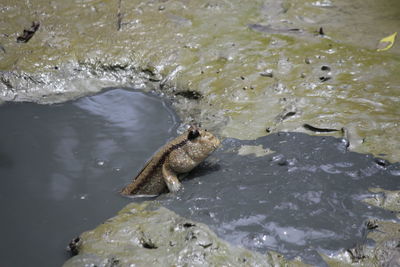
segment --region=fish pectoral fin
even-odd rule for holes
[[[162,167],[162,173],[164,180],[165,181],[170,192],[177,192],[181,188],[181,184],[178,179],[176,173],[175,173],[168,167],[164,164]]]

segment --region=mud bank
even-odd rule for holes
[[[65,267],[94,265],[99,266],[146,266],[150,265],[159,266],[300,266],[309,266],[298,262],[288,262],[281,255],[274,253],[263,255],[245,249],[232,246],[218,238],[206,225],[183,218],[168,210],[153,203],[145,202],[141,204],[130,204],[120,211],[118,215],[108,220],[103,224],[95,229],[84,233],[73,241],[70,245],[71,249],[78,254],[63,265]]]
[[[185,121],[195,120],[227,137],[253,139],[265,135],[265,132],[296,131],[320,134],[303,128],[304,123],[320,128],[345,129],[353,150],[382,156],[392,161],[399,161],[398,109],[399,93],[399,48],[397,44],[387,52],[376,52],[376,42],[399,28],[399,2],[395,0],[379,1],[318,1],[304,0],[295,2],[289,1],[189,1],[100,1],[68,2],[35,0],[4,4],[1,9],[0,38],[0,91],[2,100],[29,101],[44,103],[60,102],[98,91],[101,87],[122,85],[162,92],[173,98],[177,111]],[[32,21],[41,24],[26,44],[16,40],[32,27]],[[327,134],[340,136],[339,131]]]

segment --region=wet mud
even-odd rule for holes
[[[111,217],[127,203],[144,199],[128,199],[119,195],[118,191],[132,179],[151,155],[169,139],[176,135],[179,128],[178,119],[167,103],[154,96],[133,90],[113,89],[98,95],[86,97],[62,104],[40,105],[29,103],[8,103],[0,107],[0,123],[7,126],[0,133],[0,170],[1,184],[0,188],[1,208],[6,215],[0,222],[1,228],[5,229],[1,248],[5,255],[3,260],[7,265],[26,266],[60,265],[68,256],[64,249],[71,239]],[[207,224],[223,240],[263,253],[267,250],[273,250],[291,258],[300,256],[305,262],[323,266],[324,262],[318,253],[333,254],[363,241],[366,224],[371,218],[397,221],[394,213],[371,205],[363,201],[374,194],[369,188],[399,190],[400,166],[372,156],[349,152],[345,140],[331,137],[317,137],[299,133],[276,133],[253,140],[224,139],[222,146],[205,162],[189,174],[183,182],[184,189],[178,193],[162,195],[155,200],[184,217]]]
[[[183,216],[209,225],[220,237],[233,243],[261,252],[268,250],[274,250],[290,258],[300,256],[305,262],[324,267],[324,262],[319,253],[333,255],[343,249],[352,248],[357,244],[364,243],[367,229],[367,222],[372,218],[398,221],[395,213],[366,204],[362,200],[373,195],[368,189],[376,187],[388,189],[400,189],[399,176],[400,164],[390,164],[374,157],[347,151],[346,142],[342,139],[330,137],[315,137],[299,133],[277,133],[251,141],[232,139],[226,139],[221,149],[214,153],[212,157],[189,175],[190,179],[184,182],[185,189],[176,196],[166,196],[160,199],[161,203]],[[251,152],[238,154],[244,146]],[[257,148],[253,153],[248,147]],[[261,147],[265,154],[259,154]]]
[[[107,267],[114,266],[190,266],[196,267],[207,266],[279,266],[306,267],[307,265],[298,261],[288,261],[279,254],[272,252],[262,254],[250,251],[241,247],[236,247],[222,240],[204,224],[184,218],[154,202],[145,202],[141,203],[132,203],[123,208],[119,213],[94,229],[83,233],[70,244],[77,251],[78,255],[74,256],[63,265],[64,267],[91,266]]]
[[[305,123],[318,128],[337,129],[346,128],[351,140],[349,146],[355,152],[379,154],[393,162],[400,161],[400,138],[398,134],[400,67],[400,47],[397,41],[389,51],[376,51],[378,40],[399,30],[400,4],[399,0],[353,0],[321,1],[311,0],[203,1],[161,0],[54,2],[41,0],[5,2],[0,11],[0,100],[25,101],[44,103],[62,102],[96,92],[106,86],[128,86],[162,92],[174,100],[177,111],[183,120],[190,122],[193,118],[226,137],[242,139],[254,139],[264,135],[267,128],[270,132],[293,131],[317,134],[302,127]],[[16,43],[24,28],[31,39],[26,43]],[[41,23],[36,32],[31,22]],[[336,132],[326,134],[338,136]]]
[[[309,262],[323,264],[316,251],[335,254],[338,248],[355,247],[350,241],[361,242],[367,218],[393,219],[394,214],[369,205],[362,199],[380,199],[373,190],[398,190],[398,164],[389,163],[400,162],[399,108],[400,90],[400,49],[398,39],[389,51],[376,51],[378,40],[400,29],[399,0],[376,1],[372,0],[314,0],[198,1],[194,0],[64,1],[5,1],[0,8],[0,103],[6,101],[56,104],[93,94],[111,86],[125,86],[156,92],[170,99],[174,108],[185,123],[196,121],[226,139],[224,147],[185,183],[185,190],[176,196],[166,195],[159,200],[180,214],[208,223],[220,236],[236,244],[260,251],[272,249],[291,257],[299,255]],[[27,251],[26,258],[42,267],[43,260],[58,265],[65,257],[58,253],[73,236],[113,215],[127,200],[119,197],[117,191],[131,179],[151,155],[168,139],[176,135],[177,118],[164,102],[140,93],[121,90],[66,103],[46,106],[25,103],[0,105],[2,129],[0,133],[0,206],[7,215],[1,223],[5,238],[0,247],[6,256],[5,263],[27,265],[19,250]],[[142,106],[131,110],[130,106],[138,97]],[[346,150],[373,154],[378,160],[369,155],[353,154]],[[318,137],[289,133],[282,132],[304,132]],[[43,250],[54,257],[43,259]],[[330,138],[324,135],[334,136],[346,140]],[[228,210],[224,216],[219,208]]]

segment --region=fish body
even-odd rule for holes
[[[186,173],[190,171],[194,168],[210,155],[220,144],[219,139],[209,132],[203,129],[191,126],[189,130],[174,139],[165,145],[149,160],[141,171],[131,183],[121,190],[121,194],[129,196],[134,195],[157,195],[168,192],[176,192],[181,188],[181,184],[178,178],[178,174]]]

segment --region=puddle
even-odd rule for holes
[[[69,257],[65,249],[70,240],[82,232],[93,228],[114,215],[131,200],[119,196],[118,192],[140,169],[146,160],[162,145],[176,133],[177,118],[165,102],[154,96],[136,91],[117,89],[63,104],[49,105],[42,105],[27,103],[7,104],[0,107],[0,122],[2,126],[0,133],[0,206],[3,214],[0,226],[3,230],[0,248],[2,252],[2,265],[7,266],[60,266]]]
[[[263,253],[267,250],[274,250],[290,258],[301,256],[306,262],[321,266],[325,265],[318,252],[329,254],[345,248],[352,248],[357,243],[363,243],[366,222],[370,217],[383,219],[396,220],[393,213],[364,204],[361,200],[369,195],[368,188],[377,187],[393,190],[400,189],[400,184],[397,173],[400,169],[400,164],[385,165],[389,163],[370,156],[346,151],[345,143],[340,139],[329,137],[317,137],[299,133],[280,133],[259,138],[253,141],[242,141],[234,139],[226,139],[223,143],[223,147],[190,175],[191,179],[184,182],[184,190],[176,196],[166,195],[160,198],[162,203],[182,216],[207,224],[222,238],[236,245],[240,245]],[[276,152],[262,157],[255,154],[238,155],[243,146],[261,146],[266,150],[271,150]]]
[[[0,136],[0,203],[4,216],[0,223],[1,229],[5,229],[0,247],[3,252],[3,264],[11,266],[59,266],[67,259],[66,246],[72,238],[113,216],[132,199],[119,197],[118,192],[141,168],[146,160],[161,146],[176,134],[177,118],[166,103],[154,96],[133,90],[116,89],[62,104],[40,105],[29,103],[10,103],[0,107],[0,122],[3,126]],[[263,253],[267,250],[277,251],[289,257],[300,256],[307,262],[319,265],[323,263],[317,252],[334,252],[340,249],[351,247],[362,240],[365,222],[368,218],[395,219],[390,212],[367,205],[360,200],[370,195],[367,188],[376,187],[393,190],[400,189],[398,178],[400,164],[389,164],[382,160],[377,160],[371,156],[346,151],[344,142],[332,137],[318,137],[297,133],[279,133],[249,141],[225,139],[222,147],[197,169],[183,182],[184,190],[175,195],[168,194],[158,197],[159,202],[183,216],[206,223],[223,239]]]

